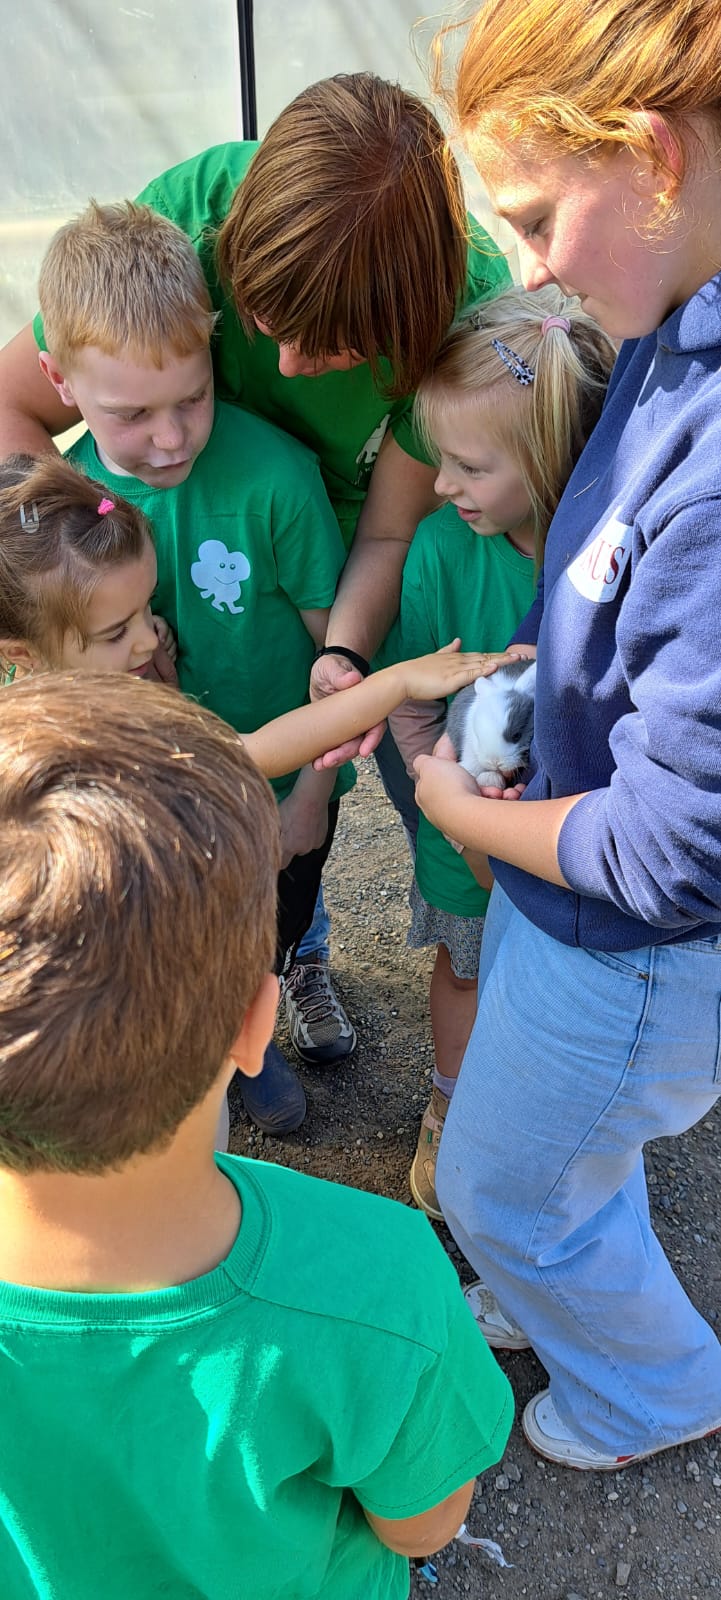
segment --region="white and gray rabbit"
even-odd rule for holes
[[[460,764],[474,777],[480,787],[489,786],[503,789],[527,766],[533,729],[536,662],[519,659],[501,667],[489,677],[481,677],[457,694],[450,707],[445,730],[451,739]]]

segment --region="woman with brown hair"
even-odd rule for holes
[[[437,120],[416,96],[367,72],[326,79],[306,89],[281,113],[261,142],[219,145],[167,172],[147,186],[140,198],[181,226],[196,246],[220,320],[212,351],[217,393],[279,425],[315,450],[350,556],[331,615],[325,649],[313,670],[313,694],[326,694],[347,681],[349,664],[361,674],[397,612],[402,563],[419,520],[434,507],[434,471],[412,427],[412,394],[462,302],[488,298],[510,281],[505,261],[481,228],[464,211],[460,178]],[[43,325],[36,319],[0,353],[0,455],[16,450],[41,453],[73,420],[38,368]],[[356,1037],[330,986],[324,940],[328,924],[319,921],[305,938],[287,997],[291,1035],[304,1059],[328,1064],[351,1051]],[[344,749],[345,756],[374,749],[378,731]],[[395,781],[412,807],[412,794],[398,757]]]
[[[544,1457],[579,1469],[612,1470],[721,1428],[721,1345],[687,1298],[651,1227],[643,1161],[645,1141],[682,1132],[706,1114],[721,1092],[721,497],[721,15],[716,0],[488,0],[471,25],[454,82],[454,115],[496,207],[515,229],[525,288],[557,283],[622,344],[600,419],[576,466],[547,533],[542,591],[516,637],[538,652],[535,735],[527,788],[483,792],[449,761],[419,757],[418,803],[430,820],[462,845],[490,853],[496,881],[485,924],[477,1017],[441,1142],[435,1187],[452,1232],[481,1277],[468,1296],[491,1344],[516,1348],[531,1343],[549,1372],[550,1386],[529,1400],[522,1420],[527,1439]],[[520,382],[535,383],[533,367],[502,346],[498,357]]]
[[[510,280],[505,260],[482,229],[464,211],[460,178],[437,120],[417,97],[368,73],[329,78],[307,88],[282,111],[259,146],[246,142],[213,147],[152,181],[139,197],[183,227],[196,245],[220,319],[213,352],[217,394],[267,417],[315,449],[348,547],[363,512],[352,568],[366,574],[351,585],[339,615],[365,656],[371,653],[393,615],[404,551],[422,514],[433,504],[434,473],[411,427],[411,396],[462,302],[487,298]],[[36,345],[43,332],[36,319],[1,354],[0,450],[23,449],[36,453],[72,421],[38,370]],[[360,559],[371,543],[373,560]],[[331,639],[341,643],[334,623]]]

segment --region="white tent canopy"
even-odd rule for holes
[[[262,134],[278,111],[308,83],[335,72],[372,69],[425,95],[429,93],[422,64],[439,18],[427,18],[415,28],[419,0],[366,0],[362,8],[345,0],[260,0],[253,7],[226,0],[205,0],[202,7],[185,0],[104,0],[78,0],[49,7],[45,0],[27,0],[5,17],[1,73],[4,131],[4,182],[0,213],[0,342],[4,342],[27,321],[35,309],[37,268],[51,233],[92,195],[105,200],[135,194],[154,174],[212,144],[244,136],[241,91],[239,28],[252,9],[258,132]],[[487,211],[477,186],[471,181],[471,207],[487,221]]]

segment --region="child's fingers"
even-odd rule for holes
[[[365,734],[358,736],[327,752],[313,761],[314,770],[319,771],[337,767],[347,761],[356,757],[362,758],[373,753],[382,739],[386,726],[384,721],[367,730]]]
[[[388,723],[384,720],[368,730],[364,735],[358,749],[358,757],[364,758],[372,754],[378,747],[384,735]]]
[[[477,654],[458,657],[453,677],[454,684],[458,687],[468,687],[480,677],[492,675],[500,664],[498,658]]]
[[[484,654],[482,658],[483,664],[476,676],[489,676],[495,673],[499,667],[517,659],[510,651],[504,651]]]
[[[511,658],[528,661],[536,660],[537,654],[537,646],[519,643],[518,645],[512,645],[508,647],[507,653]]]
[[[319,772],[337,767],[358,754],[361,741],[357,738],[334,749],[330,750],[314,760],[312,764],[314,769]]]
[[[498,652],[467,652],[461,655],[456,656],[457,640],[452,645],[444,647],[438,654],[447,654],[453,652],[453,660],[448,669],[454,675],[457,670],[459,675],[463,674],[463,686],[467,686],[478,678],[493,675],[501,665],[519,659],[508,651]]]
[[[461,642],[460,635],[439,649],[438,654],[452,654],[458,652],[461,647]]]

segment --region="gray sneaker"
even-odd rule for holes
[[[326,1066],[333,1065],[349,1057],[356,1047],[357,1035],[332,985],[328,963],[321,951],[316,951],[296,961],[283,981],[286,1014],[292,1045],[301,1059],[311,1064]]]

